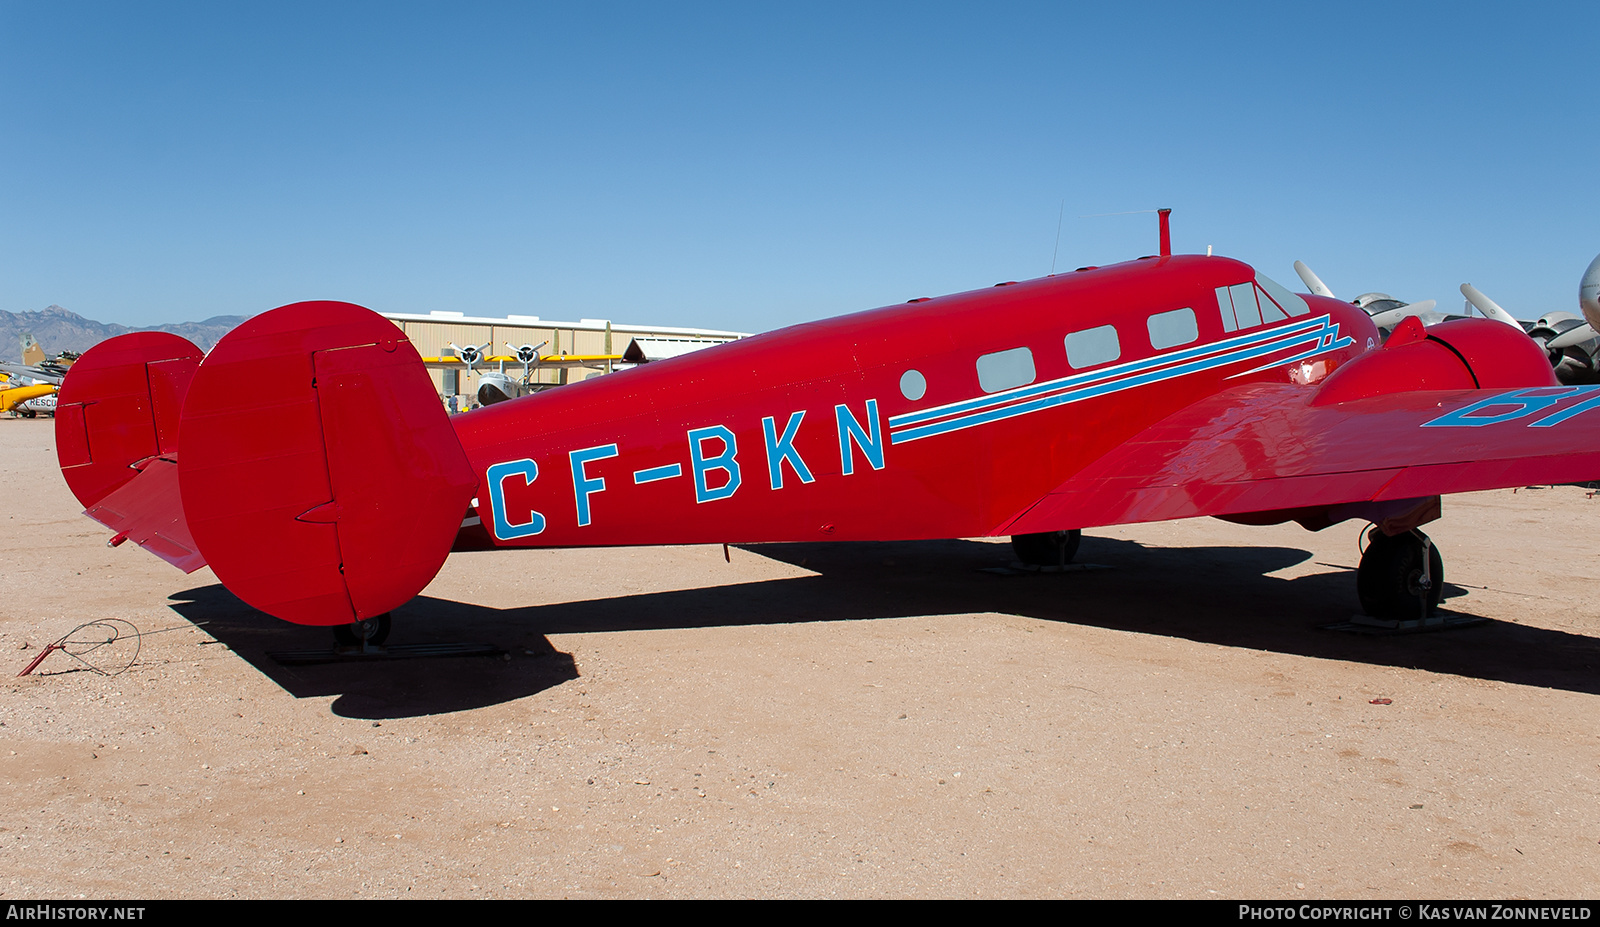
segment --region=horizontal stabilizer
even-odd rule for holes
[[[157,457],[146,462],[134,477],[88,508],[86,514],[115,532],[118,537],[133,541],[146,550],[187,573],[191,573],[206,565],[184,521],[178,482],[178,469],[175,461]]]

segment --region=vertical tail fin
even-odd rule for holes
[[[127,538],[190,573],[205,564],[188,532],[178,492],[176,463],[179,418],[187,388],[203,355],[191,342],[170,333],[140,332],[115,337],[90,349],[73,365],[59,392],[55,420],[57,455],[66,483],[91,516],[116,532],[116,544]]]
[[[112,338],[88,350],[74,365],[59,391],[55,424],[58,460],[68,486],[87,509],[138,474],[138,465],[155,457],[176,455],[179,415],[187,388],[203,354],[193,344],[178,336],[159,332],[138,332]]]
[[[393,323],[359,306],[335,301],[287,305],[250,319],[221,339],[196,372],[180,417],[183,447],[177,472],[190,531],[219,579],[247,604],[280,618],[302,624],[335,625],[380,615],[406,602],[428,584],[448,554],[478,483],[417,351]]]

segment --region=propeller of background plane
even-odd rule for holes
[[[1589,265],[1580,284],[1580,305],[1588,322],[1569,312],[1551,312],[1532,322],[1520,322],[1501,306],[1470,284],[1462,284],[1460,289],[1469,304],[1484,316],[1523,331],[1546,352],[1558,379],[1565,384],[1582,384],[1600,381],[1600,335],[1594,323],[1600,322],[1600,256]],[[1383,293],[1367,293],[1352,301],[1367,312],[1385,336],[1407,316],[1419,316],[1426,326],[1452,317],[1436,311],[1433,299],[1406,305]],[[1331,290],[1303,262],[1295,261],[1295,271],[1313,294],[1336,298]]]
[[[516,358],[523,365],[523,383],[527,384],[531,379],[531,369],[539,360],[539,350],[550,342],[546,340],[538,345],[524,344],[519,347],[514,346],[508,342],[505,346],[512,350]]]
[[[1443,316],[1435,312],[1436,300],[1426,300],[1414,303],[1406,303],[1381,293],[1367,293],[1351,302],[1369,313],[1374,324],[1386,334],[1406,318],[1412,316],[1421,316],[1425,325],[1442,320]],[[1313,294],[1330,298],[1338,298],[1304,262],[1296,260],[1294,264],[1294,270]]]
[[[1337,298],[1333,293],[1309,267],[1304,262],[1296,260],[1293,265],[1296,272],[1307,286],[1312,294],[1329,298]]]
[[[1465,283],[1460,286],[1460,290],[1469,303],[1487,318],[1493,319],[1522,330],[1526,330],[1525,326],[1517,320],[1508,312],[1469,283]]]
[[[501,368],[498,373],[486,372],[481,375],[476,395],[479,405],[486,406],[527,395],[530,390],[531,370],[540,361],[539,351],[548,341],[536,345],[524,344],[519,347],[507,342],[506,346],[523,366],[523,374],[520,382],[504,373],[505,358],[501,358]]]
[[[1486,316],[1517,325],[1545,350],[1559,381],[1569,385],[1593,383],[1600,379],[1600,334],[1593,323],[1600,318],[1600,305],[1596,305],[1596,296],[1600,289],[1600,256],[1589,265],[1580,283],[1579,292],[1580,307],[1588,321],[1571,312],[1557,311],[1547,313],[1532,323],[1517,322],[1509,313],[1470,284],[1463,284],[1460,289],[1470,304]]]
[[[1368,311],[1372,320],[1380,329],[1391,330],[1408,316],[1424,316],[1433,311],[1437,301],[1431,299],[1413,303],[1399,305],[1393,308],[1374,310],[1386,294],[1367,294],[1372,297],[1379,297],[1364,304],[1358,299],[1357,304]],[[1400,302],[1397,300],[1389,300],[1393,302]]]
[[[484,358],[483,352],[492,342],[477,346],[469,345],[465,347],[459,347],[451,342],[449,346],[467,367],[469,377],[473,375],[476,364],[482,362]]]

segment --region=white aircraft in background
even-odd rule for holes
[[[14,404],[10,410],[14,416],[33,418],[41,414],[54,417],[56,411],[57,393],[53,391]]]
[[[1564,384],[1573,385],[1600,382],[1600,255],[1589,265],[1580,281],[1579,302],[1582,316],[1572,312],[1552,311],[1532,321],[1518,320],[1471,284],[1461,284],[1461,291],[1469,304],[1484,316],[1520,329],[1544,349],[1559,380]],[[1437,312],[1433,299],[1407,305],[1383,293],[1368,293],[1351,301],[1367,311],[1384,336],[1406,317],[1417,316],[1426,325],[1464,316]],[[1333,293],[1303,262],[1295,261],[1295,271],[1314,294],[1332,297]]]

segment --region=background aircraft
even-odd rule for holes
[[[1460,289],[1467,302],[1486,318],[1500,321],[1526,333],[1545,353],[1560,382],[1569,385],[1600,383],[1600,337],[1594,324],[1600,319],[1600,306],[1596,295],[1600,288],[1600,256],[1596,256],[1584,273],[1579,286],[1579,311],[1583,314],[1561,311],[1549,312],[1532,321],[1519,320],[1469,283],[1462,284]],[[1368,312],[1384,337],[1400,322],[1409,317],[1417,317],[1427,326],[1448,320],[1466,318],[1469,314],[1447,314],[1436,310],[1434,299],[1408,305],[1386,294],[1374,292],[1361,295],[1351,302]],[[1332,292],[1304,262],[1295,261],[1295,270],[1314,294],[1332,297]]]
[[[54,384],[25,382],[22,377],[10,378],[5,374],[0,374],[0,413],[14,411],[18,405],[47,396],[53,396],[58,388]]]
[[[11,410],[14,415],[26,418],[34,418],[41,414],[53,417],[55,413],[57,398],[56,390],[52,390],[48,393],[44,394],[18,402]]]
[[[15,364],[8,362],[0,362],[0,373],[6,374],[13,380],[24,380],[36,383],[47,383],[59,385],[65,377],[65,368],[54,365],[31,365]]]
[[[24,333],[21,337],[23,362],[19,364],[0,361],[0,374],[8,375],[14,380],[23,380],[33,383],[47,383],[59,385],[72,364],[81,354],[67,351],[53,358],[47,356],[37,341],[31,335]]]
[[[53,359],[47,357],[38,343],[31,335],[23,334],[22,339],[23,364],[0,362],[0,411],[31,418],[41,413],[53,415],[55,394],[67,371],[79,355],[67,353]]]
[[[541,369],[558,369],[564,371],[577,368],[608,370],[611,365],[623,361],[623,355],[598,355],[538,354],[545,343],[538,345],[524,344],[519,347],[507,343],[506,347],[512,351],[511,355],[484,356],[489,344],[460,347],[452,343],[448,346],[454,354],[422,358],[427,366],[445,369],[464,369],[469,378],[477,374],[479,382],[475,395],[479,406],[486,406],[566,383],[565,373],[558,384],[535,384],[532,379],[534,371]],[[520,379],[506,373],[507,363],[521,365],[522,371]],[[495,369],[478,371],[479,365],[494,365]]]
[[[1594,383],[1600,380],[1600,329],[1595,328],[1600,321],[1600,303],[1596,300],[1600,289],[1600,255],[1588,265],[1580,281],[1578,297],[1579,313],[1556,311],[1547,313],[1534,322],[1516,321],[1510,314],[1470,284],[1462,284],[1461,291],[1470,304],[1488,317],[1510,321],[1522,328],[1545,350],[1559,379],[1564,383]]]
[[[1440,494],[1600,476],[1598,388],[1559,386],[1540,348],[1494,320],[1400,321],[1384,343],[1366,311],[1331,297],[1293,294],[1239,260],[1170,254],[1164,213],[1160,255],[795,326],[449,418],[439,405],[422,358],[392,323],[351,303],[296,303],[250,318],[206,355],[177,336],[144,332],[107,341],[84,355],[65,384],[55,424],[62,473],[90,516],[186,571],[210,564],[220,581],[251,606],[294,623],[340,626],[345,640],[379,641],[388,633],[388,613],[421,591],[453,549],[1011,536],[1020,559],[1061,564],[1084,527],[1210,515],[1252,525],[1293,520],[1313,530],[1353,518],[1373,522],[1356,582],[1363,609],[1391,624],[1426,620],[1440,596],[1443,561],[1419,526],[1440,516]],[[248,388],[266,377],[279,386],[271,392]]]

